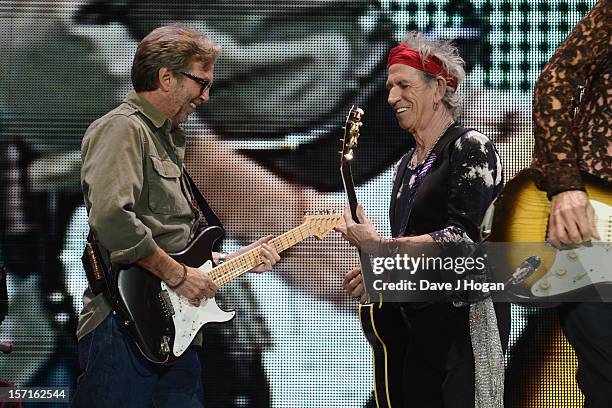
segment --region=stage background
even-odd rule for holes
[[[399,128],[386,102],[385,61],[388,50],[409,29],[423,30],[432,37],[455,38],[467,63],[468,76],[462,86],[465,102],[462,124],[478,129],[495,141],[503,160],[506,180],[529,163],[533,143],[530,122],[533,84],[546,61],[580,18],[591,8],[593,1],[259,1],[38,1],[0,1],[0,261],[8,268],[9,315],[0,327],[0,339],[14,342],[15,352],[0,356],[0,377],[23,386],[75,386],[78,366],[74,333],[86,280],[79,261],[88,227],[79,187],[80,140],[89,123],[119,103],[130,88],[129,74],[132,55],[140,38],[156,26],[179,21],[211,34],[223,46],[209,103],[187,122],[190,146],[189,165],[198,183],[227,226],[228,235],[223,247],[229,251],[269,233],[278,234],[299,224],[302,210],[341,209],[344,201],[338,170],[338,140],[347,110],[354,102],[365,108],[364,126],[355,164],[359,198],[381,232],[389,234],[387,215],[393,164],[413,143]],[[273,273],[246,276],[221,291],[221,304],[239,311],[234,322],[208,331],[204,359],[207,406],[363,407],[371,392],[371,353],[359,330],[355,303],[341,293],[341,276],[357,263],[354,252],[333,233],[324,242],[307,242],[288,252]],[[579,407],[582,398],[574,382],[576,360],[559,329],[554,311],[513,307],[513,323],[507,363],[507,407]]]

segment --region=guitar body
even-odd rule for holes
[[[374,368],[373,377],[374,382],[373,397],[378,408],[404,407],[404,400],[402,377],[403,367],[407,341],[404,331],[398,330],[402,320],[400,309],[390,304],[375,303],[359,304],[359,314],[362,331],[371,348]]]
[[[213,298],[202,301],[198,307],[193,305],[170,289],[161,279],[144,269],[134,266],[128,269],[119,271],[117,275],[117,290],[120,304],[117,309],[125,320],[126,326],[135,339],[139,349],[147,359],[155,363],[172,364],[189,346],[202,326],[210,322],[223,322],[231,320],[236,312],[225,312],[220,309]],[[212,249],[216,241],[224,235],[220,227],[213,226],[202,231],[187,248],[178,253],[170,254],[177,261],[206,272],[212,270]]]
[[[529,255],[538,256],[541,262],[537,270],[522,283],[525,289],[531,291],[534,296],[545,296],[554,301],[554,296],[567,293],[583,287],[562,282],[576,278],[571,269],[582,269],[580,258],[583,251],[593,251],[593,249],[583,248],[568,250],[559,250],[549,245],[530,245],[530,243],[546,243],[551,205],[545,193],[536,187],[536,170],[526,168],[510,180],[494,204],[494,213],[488,241],[515,243],[504,254],[503,262],[509,271],[514,271]],[[609,184],[592,176],[583,175],[586,191],[596,212],[596,223],[603,243],[612,241],[609,226],[612,221],[612,192]],[[593,258],[593,253],[585,253],[582,258]],[[564,278],[559,271],[565,274],[569,267],[569,271]],[[576,264],[573,268],[568,259]],[[557,289],[547,286],[558,285]],[[578,275],[584,272],[579,270]]]

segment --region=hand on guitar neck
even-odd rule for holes
[[[176,288],[176,292],[190,300],[193,305],[199,305],[200,301],[206,298],[209,299],[214,297],[219,287],[212,278],[206,273],[196,268],[186,266],[187,270],[187,278],[184,283],[180,285]],[[227,255],[226,261],[228,261],[258,247],[262,263],[249,271],[258,273],[271,271],[274,265],[280,260],[280,256],[272,246],[266,243],[274,237],[271,234],[258,240],[244,247],[233,253]],[[204,288],[204,291],[198,291],[199,288]]]
[[[556,194],[551,201],[551,212],[549,220],[549,225],[548,242],[558,248],[571,245],[577,245],[594,239],[601,240],[595,225],[595,212],[586,192],[579,190],[571,190]]]
[[[379,253],[380,245],[383,239],[377,232],[374,225],[366,216],[362,205],[357,205],[357,213],[360,223],[356,223],[351,216],[351,212],[348,206],[344,209],[343,218],[344,222],[333,229],[342,234],[343,237],[352,245],[371,255],[380,255]]]
[[[357,209],[357,213],[360,223],[356,223],[352,218],[350,210],[347,205],[343,214],[343,218],[344,222],[335,228],[351,245],[372,256],[385,257],[393,256],[399,253],[410,253],[411,249],[418,248],[418,253],[425,251],[435,250],[435,247],[427,246],[419,246],[419,244],[425,244],[434,242],[430,234],[426,234],[411,236],[404,236],[396,238],[388,239],[381,237],[377,232],[373,223],[367,217],[362,206],[358,204]]]
[[[263,261],[261,264],[249,271],[258,273],[271,271],[273,266],[280,260],[280,257],[276,250],[271,246],[266,243],[274,237],[272,235],[268,235],[244,247],[232,254],[228,254],[226,260],[229,260],[249,251],[250,250],[259,247],[261,257]]]
[[[218,286],[208,274],[196,268],[180,264],[171,258],[169,255],[159,248],[157,248],[156,252],[150,256],[142,259],[136,263],[143,267],[164,281],[180,295],[188,299],[191,303],[196,305],[200,303],[200,300],[213,298],[218,290]],[[255,242],[238,250],[237,252],[227,255],[226,260],[229,260],[249,251],[249,250],[259,247],[262,263],[251,270],[253,272],[259,272],[270,271],[280,258],[275,249],[266,243],[273,238],[271,235],[262,238]]]

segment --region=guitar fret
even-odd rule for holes
[[[305,230],[304,232],[301,228],[299,231],[300,233],[301,239],[306,239],[307,237],[305,233]]]
[[[209,273],[216,284],[220,286],[230,282],[262,263],[262,258],[259,252],[259,248],[255,248],[212,269]],[[336,216],[323,219],[325,224],[321,225],[321,220],[308,221],[293,229],[270,240],[269,243],[279,254],[302,241],[308,238],[312,235],[312,230],[310,224],[316,223],[323,230],[329,231],[339,220],[341,216]]]
[[[281,237],[276,237],[270,241],[272,245],[277,252],[281,252],[287,248],[283,248],[283,245],[280,239],[279,238]]]
[[[284,235],[285,234],[281,235],[276,238],[278,245],[277,251],[278,250],[282,251],[286,249],[286,244],[284,241]]]
[[[290,245],[286,235],[282,235],[281,237],[281,241],[283,245],[283,249],[286,250]]]
[[[303,240],[307,238],[307,235],[306,237],[304,231],[305,229],[303,225],[292,231],[291,237],[294,242],[298,242]]]

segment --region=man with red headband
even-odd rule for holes
[[[439,59],[432,55],[422,58],[419,51],[415,50],[404,44],[400,44],[392,49],[389,53],[387,67],[396,64],[406,65],[434,76],[434,77],[441,76],[446,82],[446,87],[452,92],[456,92],[458,84],[458,80],[456,76],[450,74]]]
[[[349,214],[345,214],[345,225],[337,228],[349,242],[374,256],[385,256],[408,253],[415,243],[437,243],[440,248],[450,243],[479,241],[479,228],[485,212],[502,187],[502,171],[499,156],[489,139],[477,131],[464,128],[456,123],[460,102],[457,87],[464,77],[463,60],[450,42],[429,40],[417,33],[409,33],[401,44],[391,50],[388,60],[388,103],[394,111],[400,126],[414,138],[416,146],[403,157],[398,165],[390,204],[390,221],[393,239],[382,239],[366,216],[362,207],[357,208],[362,224],[354,223]],[[498,308],[505,322],[500,341],[495,310],[490,299],[468,305],[456,302],[400,303],[401,317],[396,330],[404,331],[406,342],[403,372],[389,372],[388,376],[402,376],[403,402],[391,401],[393,405],[429,408],[446,408],[501,407],[503,403],[503,378],[502,347],[507,343],[509,331],[509,305]],[[355,298],[365,298],[360,269],[356,268],[345,276],[344,287]]]

